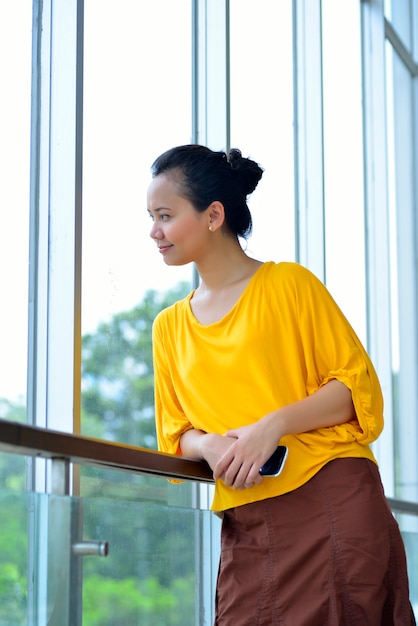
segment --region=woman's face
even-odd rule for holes
[[[209,227],[209,216],[207,212],[198,212],[188,200],[178,195],[178,189],[176,183],[162,173],[153,179],[148,189],[147,200],[147,208],[153,222],[150,235],[157,245],[160,252],[163,256],[165,263],[169,265],[182,265],[192,262],[197,262],[207,248],[210,234]]]

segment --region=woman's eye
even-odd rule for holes
[[[157,219],[161,221],[165,221],[171,217],[169,214],[161,213],[157,213],[157,215],[155,215],[150,212],[148,214],[151,220],[154,221]]]

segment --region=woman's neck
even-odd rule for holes
[[[206,259],[204,263],[196,264],[201,281],[199,289],[202,292],[208,291],[213,293],[224,290],[241,282],[249,279],[255,273],[262,262],[250,257],[240,248],[238,251],[229,251],[225,254],[217,256],[211,259]]]

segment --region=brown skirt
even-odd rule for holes
[[[222,525],[221,554],[217,586],[215,626],[411,626],[416,624],[410,604],[405,552],[398,526],[387,504],[376,464],[368,460],[351,458],[333,460],[302,487],[288,494],[235,508],[225,512]]]

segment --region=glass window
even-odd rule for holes
[[[362,93],[360,7],[359,3],[346,3],[340,5],[330,0],[325,0],[322,4],[324,159],[325,235],[326,284],[366,346],[366,311],[364,205],[363,158]],[[337,23],[344,23],[344,29],[334,27]]]
[[[231,146],[241,149],[243,155],[253,157],[265,170],[263,177],[249,203],[253,218],[253,234],[246,245],[249,254],[261,260],[290,261],[295,259],[294,147],[293,109],[292,20],[292,2],[281,2],[279,12],[275,0],[264,1],[261,5],[249,0],[231,0],[230,5],[230,40]]]
[[[163,303],[190,289],[192,278],[192,267],[166,267],[149,235],[151,224],[146,208],[146,191],[151,177],[150,168],[152,162],[161,152],[178,144],[191,143],[192,16],[190,0],[160,0],[146,3],[133,0],[122,0],[116,5],[110,0],[85,0],[84,99],[82,315],[83,350],[82,411],[82,433],[155,448],[154,431],[151,352],[151,321]]]
[[[391,301],[392,327],[391,331],[392,347],[393,394],[395,429],[395,473],[396,495],[407,500],[416,501],[418,497],[418,470],[417,453],[418,427],[416,418],[418,405],[416,385],[417,373],[417,330],[416,326],[417,310],[416,266],[415,261],[416,220],[414,208],[415,188],[416,183],[413,173],[415,147],[411,130],[415,126],[413,102],[413,82],[407,69],[388,43],[386,47],[386,59],[388,158],[388,185],[390,228]]]
[[[31,45],[32,3],[27,0],[18,3],[2,2],[2,34],[0,38],[0,74],[3,87],[0,122],[0,163],[2,172],[0,190],[0,281],[2,288],[0,339],[1,352],[0,367],[0,418],[21,421],[25,420],[27,362],[28,309],[29,223],[30,128],[31,66]]]

